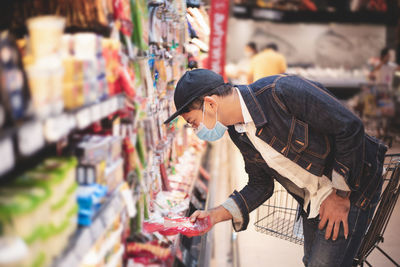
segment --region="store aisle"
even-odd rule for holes
[[[213,182],[215,184],[211,188],[216,190],[209,195],[214,197],[210,200],[210,207],[215,207],[224,202],[231,192],[230,188],[231,188],[229,176],[229,153],[226,153],[227,141],[229,141],[225,138],[213,143],[213,152],[212,156],[213,172],[210,174],[215,178]],[[212,252],[211,267],[228,267],[232,266],[232,256],[231,235],[232,233],[230,220],[216,225],[215,226],[212,231],[212,236],[215,245]]]
[[[239,261],[241,267],[250,266],[257,266],[280,267],[284,266],[289,267],[302,266],[303,247],[299,245],[274,237],[260,233],[255,230],[254,224],[256,217],[256,211],[253,211],[250,215],[250,222],[247,230],[238,233],[238,243]],[[229,141],[228,150],[230,159],[229,163],[231,175],[232,186],[238,190],[245,186],[248,180],[247,172],[245,172],[243,159],[241,154],[237,148]]]

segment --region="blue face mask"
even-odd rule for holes
[[[211,129],[208,129],[204,124],[204,115],[205,107],[203,104],[203,122],[201,122],[197,130],[196,135],[201,139],[207,141],[215,141],[223,137],[224,134],[227,129],[227,127],[225,126],[217,120],[217,112],[216,115],[216,122],[215,126]]]

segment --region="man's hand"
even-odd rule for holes
[[[193,223],[198,219],[207,218],[205,217],[210,216],[211,224],[213,226],[217,223],[228,220],[232,219],[232,215],[222,206],[219,206],[215,208],[207,211],[202,210],[198,210],[193,213],[190,217],[191,222]]]
[[[322,230],[325,226],[327,224],[325,235],[325,239],[329,239],[332,234],[333,229],[333,233],[332,240],[335,241],[337,239],[341,223],[343,223],[344,231],[344,235],[347,240],[348,233],[348,215],[350,208],[350,202],[349,198],[343,198],[336,195],[336,191],[335,190],[325,199],[321,205],[319,213],[320,217],[319,229]]]

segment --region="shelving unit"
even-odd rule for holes
[[[169,127],[162,124],[173,111],[173,90],[176,83],[186,69],[187,24],[186,7],[198,7],[200,2],[186,5],[185,1],[111,1],[107,0],[65,2],[38,0],[23,1],[9,2],[11,16],[5,16],[0,24],[19,37],[29,34],[24,40],[18,40],[19,49],[25,53],[16,52],[23,64],[18,68],[29,77],[24,83],[29,91],[29,100],[34,102],[33,112],[22,119],[7,121],[7,127],[0,128],[0,155],[8,155],[7,159],[0,163],[0,180],[6,188],[20,189],[20,182],[29,189],[29,199],[35,199],[33,192],[39,187],[49,193],[52,204],[45,197],[36,206],[35,215],[46,214],[42,220],[35,218],[32,228],[39,236],[29,233],[28,237],[18,232],[13,233],[21,242],[26,243],[26,253],[21,253],[21,262],[30,257],[29,262],[23,262],[20,266],[130,266],[144,257],[130,254],[133,240],[143,246],[150,245],[168,250],[171,254],[170,267],[181,252],[193,250],[186,245],[188,241],[180,236],[168,237],[143,232],[142,222],[157,215],[156,198],[162,192],[178,195],[186,192],[185,198],[173,197],[167,200],[176,204],[191,203],[180,216],[188,216],[193,209],[203,207],[207,191],[204,184],[196,183],[205,144],[195,138],[191,129],[184,127],[183,121],[175,120]],[[60,83],[61,97],[65,108],[59,112],[50,111],[51,115],[41,116],[43,93],[47,99],[52,99],[53,70],[47,66],[47,54],[52,55],[64,71]],[[27,18],[50,19],[43,14],[58,15],[49,21],[63,22],[60,16],[65,18],[65,26],[41,38],[36,35],[45,32],[48,25],[42,24],[43,32],[33,30],[26,22]],[[62,227],[50,221],[55,211],[62,220],[65,215],[65,203],[76,204],[76,210],[68,211],[68,217],[62,222],[68,226],[68,232],[60,235]],[[73,184],[67,188],[62,182],[53,184],[52,179],[64,181],[63,165],[68,159],[68,178]],[[4,202],[0,202],[0,223],[5,222],[4,218],[19,219],[12,213],[1,213]],[[46,54],[39,50],[49,44],[52,39],[60,44]],[[31,65],[45,69],[48,73],[37,72],[35,76],[27,70]],[[154,264],[160,263],[155,253],[147,255],[147,260]],[[160,208],[164,215],[173,207],[166,205]],[[43,179],[43,174],[50,183],[36,183],[36,179]],[[54,170],[53,161],[59,160],[62,164]],[[46,90],[38,90],[37,82],[42,82]],[[45,249],[57,241],[57,249]],[[47,77],[46,83],[39,79],[43,73]]]
[[[336,12],[320,11],[285,11],[273,9],[256,7],[257,6],[245,5],[233,5],[233,15],[238,18],[260,20],[265,20],[274,22],[291,23],[330,23],[334,22],[339,23],[358,23],[371,24],[392,25],[396,25],[396,11],[391,11],[387,13],[382,12],[366,11],[353,12],[347,11]]]
[[[121,184],[102,206],[93,219],[93,224],[89,227],[80,227],[71,237],[68,246],[62,254],[54,262],[52,266],[56,267],[79,266],[79,264],[83,258],[101,237],[98,233],[104,233],[110,226],[115,218],[124,210],[126,206],[121,193],[122,184]],[[120,233],[122,235],[122,228]]]
[[[25,160],[33,157],[38,156],[38,152],[53,144],[58,142],[72,132],[76,130],[82,130],[119,110],[124,107],[125,96],[122,94],[113,96],[108,99],[82,107],[72,111],[66,111],[61,114],[53,116],[41,120],[35,119],[31,119],[16,127],[3,130],[0,134],[0,155],[8,155],[7,160],[0,163],[0,179],[7,179],[4,177],[16,176],[15,168]],[[16,159],[15,155],[21,155],[20,161]],[[17,148],[14,151],[14,146]]]

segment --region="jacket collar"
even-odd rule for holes
[[[237,86],[236,86],[239,90],[241,94],[249,112],[255,124],[256,128],[258,128],[266,124],[268,121],[265,114],[252,90],[249,85],[239,85]]]

